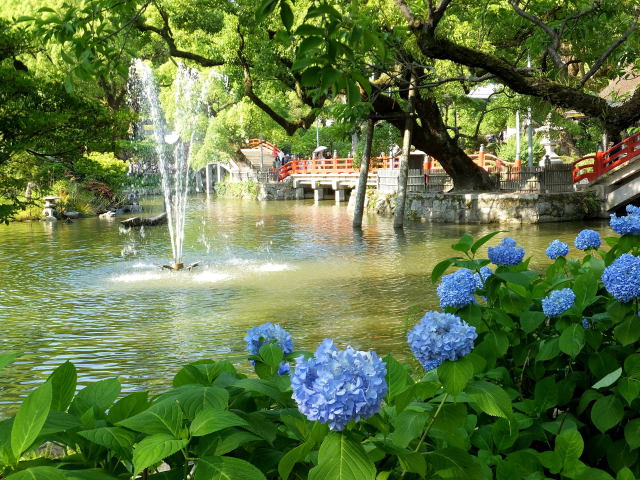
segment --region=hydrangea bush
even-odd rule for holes
[[[573,252],[561,242],[550,243],[546,267],[531,269],[524,249],[508,238],[492,246],[496,232],[476,240],[467,234],[451,247],[457,254],[437,264],[431,274],[443,311],[430,311],[407,329],[407,362],[348,347],[340,349],[328,338],[313,353],[293,351],[293,338],[277,325],[266,324],[250,329],[245,339],[255,372],[248,376],[227,360],[201,360],[185,366],[174,376],[172,388],[158,396],[142,392],[122,394],[118,379],[101,380],[76,392],[76,369],[67,361],[25,399],[14,417],[0,422],[0,478],[8,480],[122,479],[177,480],[242,479],[379,480],[390,479],[479,480],[631,480],[640,478],[640,233],[631,227],[636,220],[611,217],[611,228],[619,234],[602,239],[597,231],[584,230],[577,235]],[[0,369],[13,361],[17,355],[0,355]]]

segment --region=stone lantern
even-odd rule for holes
[[[45,220],[57,220],[55,216],[56,208],[56,203],[59,197],[55,196],[46,196],[42,198],[45,202],[44,207],[42,214]]]
[[[550,114],[545,123],[545,125],[537,129],[536,132],[542,132],[543,138],[540,144],[546,149],[542,159],[539,162],[539,166],[544,167],[556,164],[561,164],[563,163],[559,156],[555,153],[554,148],[560,143],[551,139],[550,131],[555,130],[560,130],[559,126],[554,128],[551,124]]]

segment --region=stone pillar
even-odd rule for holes
[[[298,200],[303,200],[304,198],[304,188],[302,187],[296,187],[294,190],[295,199]]]
[[[335,190],[335,202],[337,203],[344,202],[346,198],[346,193],[344,188],[339,188]]]
[[[216,179],[216,183],[218,183],[222,181],[221,174],[222,169],[221,168],[220,164],[217,164]]]
[[[315,186],[314,191],[314,202],[317,202],[324,199],[324,188],[322,188],[319,186]]]
[[[211,164],[206,164],[205,171],[205,190],[207,195],[211,195]]]

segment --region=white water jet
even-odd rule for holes
[[[173,264],[168,267],[177,270],[183,269],[183,251],[186,208],[189,189],[189,166],[196,129],[197,114],[201,109],[203,100],[206,96],[205,88],[198,89],[199,75],[197,71],[180,65],[173,85],[175,94],[174,104],[175,108],[172,130],[167,129],[165,117],[161,107],[158,89],[151,67],[140,59],[135,59],[130,71],[131,83],[130,93],[138,101],[142,111],[149,117],[153,126],[153,135],[158,162],[172,251]]]

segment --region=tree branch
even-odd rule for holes
[[[142,23],[137,23],[136,28],[140,31],[145,32],[149,31],[155,33],[163,38],[169,49],[170,56],[191,60],[205,67],[211,67],[224,65],[224,61],[220,59],[211,59],[192,52],[188,52],[177,48],[169,23],[169,19],[168,15],[163,9],[156,5],[156,7],[162,18],[164,27],[160,28]]]
[[[405,1],[406,0],[394,0],[400,11],[407,21],[409,25],[409,28],[420,28],[420,23],[415,17],[411,10]]]
[[[602,66],[606,60],[613,52],[617,48],[628,39],[631,34],[636,30],[640,13],[636,13],[634,20],[628,30],[612,43],[607,49],[596,61],[589,70],[580,80],[580,86],[583,86]]]

